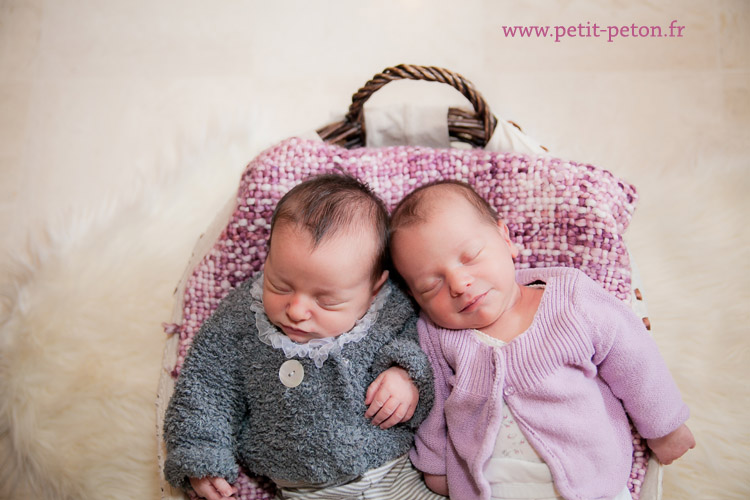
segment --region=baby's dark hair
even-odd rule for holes
[[[274,211],[271,222],[271,235],[268,242],[269,249],[274,229],[277,224],[289,223],[305,230],[311,235],[314,248],[326,239],[343,230],[357,231],[364,235],[369,232],[375,237],[376,247],[371,276],[374,283],[388,266],[388,217],[387,210],[382,200],[365,184],[354,176],[342,172],[321,174],[310,178],[297,185],[282,197]]]
[[[490,224],[495,225],[500,219],[497,211],[468,184],[457,180],[441,180],[426,184],[416,189],[403,198],[396,206],[391,216],[390,231],[391,235],[400,228],[425,222],[428,218],[434,205],[440,202],[440,193],[452,192],[463,197],[477,210],[478,214]]]

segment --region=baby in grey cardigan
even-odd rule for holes
[[[387,213],[382,202],[365,185],[347,175],[329,174],[302,182],[283,197],[273,215],[268,255],[262,273],[229,293],[198,333],[186,359],[167,410],[164,426],[167,455],[164,471],[168,482],[183,489],[191,485],[200,496],[211,499],[231,496],[240,465],[250,473],[270,477],[283,493],[350,487],[373,470],[387,468],[392,474],[409,475],[413,487],[425,489],[420,477],[406,456],[413,442],[413,433],[432,407],[433,382],[430,364],[418,345],[415,310],[406,296],[387,279]]]

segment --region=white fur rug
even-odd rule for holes
[[[36,229],[27,248],[19,249],[3,270],[0,327],[0,499],[158,499],[159,495],[154,403],[165,336],[160,325],[171,317],[173,290],[189,258],[193,244],[232,192],[247,159],[248,142],[239,146],[208,140],[144,182],[138,191]],[[630,232],[630,244],[643,276],[655,336],[693,412],[690,422],[699,446],[676,464],[665,468],[665,499],[738,499],[750,497],[748,354],[750,350],[748,272],[749,242],[744,219],[750,213],[744,173],[695,176],[657,171],[643,174],[653,180],[642,192],[642,203]]]
[[[123,193],[122,199],[103,200],[100,206],[39,228],[28,247],[14,254],[3,270],[1,294],[3,307],[0,328],[0,499],[152,499],[160,497],[157,461],[155,399],[165,338],[161,323],[170,319],[174,290],[198,237],[234,190],[248,156],[226,145],[226,130],[214,133],[225,140],[201,144],[201,150],[184,151],[181,157],[143,181],[137,192]]]

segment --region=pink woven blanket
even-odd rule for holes
[[[439,179],[459,179],[469,183],[494,206],[510,228],[513,239],[521,250],[516,267],[569,266],[579,268],[620,299],[629,302],[631,295],[631,277],[629,256],[622,237],[631,219],[637,199],[635,188],[605,170],[589,165],[547,157],[532,157],[511,153],[498,153],[481,150],[444,149],[404,146],[374,149],[362,148],[349,150],[323,142],[291,138],[263,152],[246,166],[237,192],[236,207],[228,223],[208,253],[198,264],[187,281],[181,325],[168,325],[167,331],[180,333],[179,352],[173,374],[177,376],[193,337],[227,292],[259,271],[265,259],[271,216],[278,200],[292,187],[307,177],[336,169],[347,171],[369,184],[390,209],[406,194],[420,185]],[[266,480],[242,475],[237,485],[242,499],[273,499],[273,486]],[[634,432],[635,455],[629,486],[636,500],[646,469],[648,451],[639,436]]]

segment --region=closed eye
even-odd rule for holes
[[[270,291],[274,293],[281,294],[287,294],[292,292],[289,288],[274,283],[267,279],[266,278],[266,282]]]
[[[428,295],[432,292],[436,291],[439,287],[440,285],[440,281],[434,281],[423,286],[418,289],[418,293],[421,295]]]
[[[320,297],[315,300],[319,306],[325,309],[336,309],[342,307],[348,302],[345,300],[333,297]]]
[[[483,249],[484,248],[480,248],[475,251],[469,252],[466,253],[462,255],[461,260],[460,258],[462,264],[469,264],[476,260],[481,254]]]

